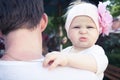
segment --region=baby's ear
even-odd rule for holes
[[[43,32],[45,30],[48,23],[48,16],[44,13],[41,18],[40,23],[41,32]]]

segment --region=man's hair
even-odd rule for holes
[[[33,29],[39,24],[42,14],[43,16],[44,11],[43,4],[43,0],[0,0],[0,29],[4,35],[6,35],[10,32],[17,29],[24,28]]]

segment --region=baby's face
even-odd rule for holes
[[[97,40],[99,35],[99,31],[98,31],[96,26],[92,19],[90,17],[86,16],[78,16],[73,19],[68,32],[68,36],[72,43],[74,47],[79,48],[85,49],[90,47],[94,44],[95,44]]]

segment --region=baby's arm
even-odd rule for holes
[[[53,69],[58,66],[68,66],[81,69],[89,70],[93,72],[96,72],[97,68],[96,70],[96,62],[94,58],[92,56],[84,54],[74,54],[76,53],[70,54],[65,54],[58,52],[54,52],[47,54],[43,65],[46,67],[49,66],[49,69]]]
[[[77,54],[73,53],[73,54],[68,55],[68,66],[69,66],[80,69],[87,70],[94,72],[97,72],[97,66],[96,61],[94,57],[88,54]]]
[[[85,54],[77,54],[75,53],[67,54],[59,52],[55,52],[49,53],[46,57],[44,62],[44,66],[49,66],[49,69],[53,69],[58,66],[68,66],[80,69],[88,70],[93,72],[97,72],[98,74],[102,72],[104,72],[104,71],[106,68],[108,64],[108,60],[105,54],[104,55],[104,50],[102,48],[98,47],[96,47],[101,49],[96,49],[95,47],[93,51],[90,51]]]

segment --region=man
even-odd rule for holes
[[[42,37],[41,35],[45,28],[46,28],[47,24],[48,21],[47,16],[44,12],[43,5],[43,1],[41,0],[0,0],[0,28],[4,36],[5,44],[5,52],[3,56],[0,60],[0,80],[97,80],[97,77],[92,72],[81,70],[70,68],[64,67],[60,67],[54,70],[48,70],[47,68],[43,68],[42,65],[43,58],[42,53]]]

